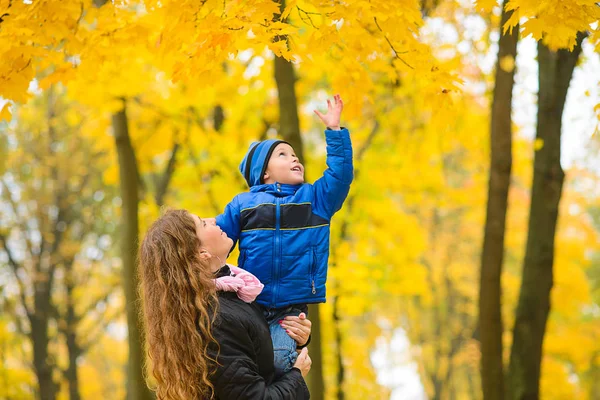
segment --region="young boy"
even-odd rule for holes
[[[331,218],[341,207],[347,196],[353,176],[352,149],[348,129],[340,127],[340,118],[343,106],[340,96],[336,94],[333,105],[328,99],[328,112],[324,115],[315,109],[315,112],[327,127],[325,133],[327,145],[327,168],[323,176],[312,185],[304,182],[304,168],[287,142],[280,140],[267,140],[251,145],[239,168],[250,188],[249,192],[238,194],[226,207],[224,213],[216,217],[216,224],[236,243],[239,239],[239,255],[238,266],[256,275],[265,286],[256,301],[261,306],[269,324],[274,348],[276,374],[282,374],[292,368],[297,356],[295,341],[287,335],[280,322],[286,316],[307,313],[307,303],[323,303],[326,299],[325,285],[327,276],[329,249],[329,226]]]

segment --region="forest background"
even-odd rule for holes
[[[203,216],[216,216],[236,193],[247,189],[236,167],[251,141],[279,136],[293,144],[307,168],[307,180],[312,183],[326,167],[323,127],[312,112],[338,92],[344,100],[343,124],[350,128],[354,148],[355,177],[347,202],[333,220],[327,303],[310,309],[314,335],[309,350],[314,363],[308,380],[313,399],[600,399],[600,165],[598,161],[600,108],[599,7],[592,0],[453,0],[281,0],[161,0],[0,0],[0,399],[152,399],[146,383],[135,260],[139,239],[164,208],[184,208]]]

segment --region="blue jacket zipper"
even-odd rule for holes
[[[310,273],[311,273],[311,280],[312,294],[314,295],[316,294],[315,281],[315,271],[317,267],[317,262],[316,251],[314,247],[312,247],[312,265]]]
[[[276,200],[276,221],[275,232],[274,255],[274,267],[273,282],[275,282],[275,287],[273,288],[272,305],[273,306],[277,304],[279,284],[280,261],[281,257],[280,245],[281,241],[280,234],[280,200],[282,200],[278,197],[274,200]],[[276,188],[278,192],[281,192],[281,188],[279,183],[276,183]]]

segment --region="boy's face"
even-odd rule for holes
[[[267,168],[265,172],[264,179],[264,184],[271,184],[276,182],[294,185],[304,183],[304,168],[297,158],[293,149],[288,143],[281,143],[276,146],[268,162]]]

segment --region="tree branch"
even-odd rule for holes
[[[107,302],[108,298],[113,294],[115,290],[119,285],[115,282],[112,282],[105,293],[99,296],[94,300],[87,305],[82,312],[76,314],[75,319],[79,321],[86,315],[88,315],[91,311],[95,309],[97,305],[101,302]]]
[[[155,196],[155,200],[156,204],[160,207],[164,204],[164,198],[168,191],[168,187],[171,179],[174,173],[176,163],[177,159],[177,155],[180,148],[180,144],[175,140],[171,154],[164,171],[162,175],[157,179],[157,184]],[[177,136],[177,133],[174,135]]]
[[[404,54],[408,53],[407,51],[403,52],[399,52],[395,49],[393,45],[387,36],[378,23],[376,17],[372,18],[374,19],[375,24],[379,30],[380,30],[390,47],[393,51],[395,58],[399,59],[400,61],[410,68],[414,70],[414,69],[415,68],[410,65],[403,59],[398,55],[400,54]]]
[[[22,280],[19,276],[18,272],[21,268],[19,264],[16,262],[8,245],[6,237],[0,232],[0,242],[2,242],[3,247],[8,257],[9,264],[12,268],[13,273],[17,281],[19,288],[19,293],[21,300],[23,306],[30,321],[33,317],[33,314],[27,304],[25,292],[25,286]]]
[[[7,184],[0,177],[0,185],[4,187],[7,195],[3,197],[7,200],[12,210],[12,212],[15,216],[16,224],[23,233],[27,250],[30,254],[34,255],[33,250],[31,239],[27,234],[29,230],[26,223],[27,218],[19,213],[17,204],[12,197],[11,192]]]
[[[81,353],[82,354],[86,353],[93,345],[97,343],[104,334],[108,324],[112,322],[118,317],[125,313],[125,310],[121,308],[108,318],[102,318],[102,321],[100,323],[101,327],[96,330],[96,332],[92,332],[93,328],[89,331],[79,337],[85,337],[90,339],[80,345]]]

